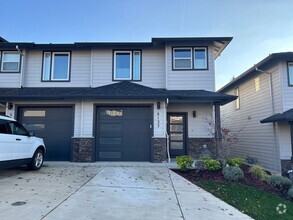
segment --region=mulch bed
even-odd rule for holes
[[[183,172],[178,169],[173,169],[171,170],[180,175],[191,182],[199,185],[200,187],[200,181],[208,181],[221,182],[225,182],[225,180],[221,170],[216,171],[202,170],[199,171],[194,169],[190,170],[187,172]],[[241,166],[241,168],[244,173],[245,178],[239,182],[245,185],[252,186],[265,191],[283,197],[285,196],[282,194],[274,188],[264,181],[262,181],[250,175],[249,170],[250,166],[245,164]]]

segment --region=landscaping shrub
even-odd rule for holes
[[[291,201],[292,199],[293,201],[293,186],[288,190],[287,194]]]
[[[223,174],[225,179],[228,181],[236,182],[244,178],[244,174],[242,170],[238,167],[234,166],[229,166],[231,167],[225,167],[223,170]]]
[[[176,161],[178,166],[181,171],[186,172],[190,169],[191,169],[193,162],[193,158],[191,156],[183,155],[182,156],[178,156],[176,157]]]
[[[281,176],[270,176],[267,181],[269,184],[279,190],[279,191],[284,193],[288,191],[292,184],[292,182],[289,178]]]
[[[204,161],[209,159],[213,159],[212,158],[208,156],[202,155],[202,157],[201,155],[199,159]]]
[[[263,180],[263,181],[268,179],[268,175],[267,174],[261,166],[257,165],[253,165],[249,170],[249,172],[253,177]]]
[[[242,165],[245,161],[245,159],[241,158],[230,158],[232,159],[228,159],[227,162],[230,166],[234,166],[238,167]]]
[[[219,161],[212,159],[207,159],[203,161],[207,170],[214,171],[221,169],[221,163]]]

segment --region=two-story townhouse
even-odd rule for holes
[[[113,43],[85,43],[59,44],[45,44],[10,42],[4,41],[0,43],[1,68],[0,75],[0,101],[5,107],[5,113],[9,116],[16,118],[29,130],[34,131],[36,135],[44,138],[47,149],[46,160],[91,161],[109,160],[126,161],[145,161],[160,162],[166,160],[168,156],[174,157],[178,155],[187,154],[198,157],[205,144],[211,152],[215,151],[214,141],[206,117],[214,121],[214,114],[219,127],[219,106],[234,100],[235,96],[215,93],[215,68],[214,61],[221,53],[233,38],[227,37],[216,37],[214,38],[153,38],[151,42]]]
[[[292,157],[293,139],[293,128],[292,126],[293,118],[293,53],[290,52],[272,54],[267,57],[220,89],[218,92],[237,95],[238,99],[222,107],[221,111],[223,123],[234,132],[239,132],[238,138],[239,142],[235,144],[231,147],[231,155],[244,157],[249,156],[257,158],[259,163],[265,168],[277,171],[281,171],[284,175],[287,170],[293,168]]]

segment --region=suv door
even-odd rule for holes
[[[22,125],[15,121],[10,121],[9,124],[14,141],[13,159],[20,159],[31,158],[32,156],[33,141],[31,137],[29,137],[28,133],[29,133]]]
[[[10,135],[9,124],[8,126],[9,121],[1,119],[0,120],[0,161],[12,160],[13,155],[14,139],[13,138],[11,134]]]

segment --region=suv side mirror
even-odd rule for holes
[[[29,137],[34,136],[35,136],[34,132],[29,132],[28,136],[31,136]]]

